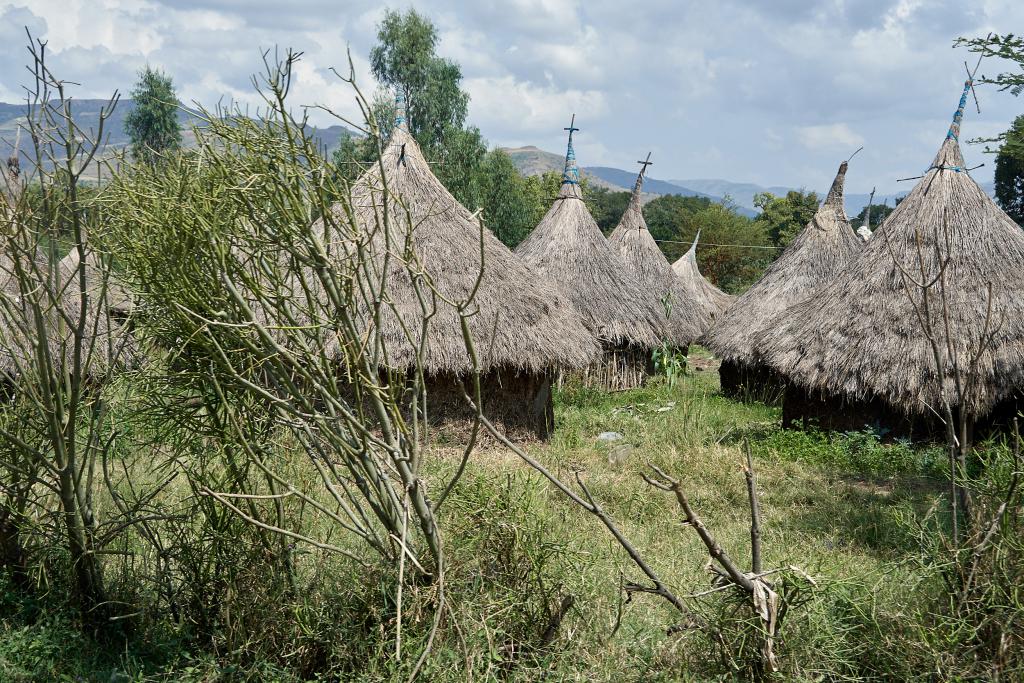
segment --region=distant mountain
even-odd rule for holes
[[[740,183],[719,179],[689,179],[685,180],[671,180],[667,182],[679,185],[683,185],[704,193],[722,197],[728,196],[735,204],[754,210],[753,197],[757,193],[767,191],[777,195],[785,195],[791,188],[777,186],[773,187],[764,187],[751,183]]]
[[[518,171],[525,176],[541,175],[547,172],[556,172],[560,173],[564,170],[565,156],[545,151],[533,146],[526,146],[517,148],[501,148],[510,156]],[[623,188],[593,174],[591,168],[580,168],[581,174],[585,177],[595,186],[615,191]]]
[[[750,183],[740,183],[719,179],[681,179],[667,181],[674,184],[681,185],[706,193],[721,196],[727,196],[738,205],[751,210],[756,210],[753,204],[753,198],[756,193],[768,191],[777,196],[784,195],[795,188],[777,186],[765,187]],[[849,216],[857,216],[868,203],[870,193],[846,193],[844,199],[845,210]],[[887,203],[891,206],[895,204],[895,200],[904,196],[912,189],[913,184],[908,182],[908,186],[904,192],[889,194],[875,194],[874,204]],[[994,185],[991,181],[978,184],[990,196],[994,196]],[[827,193],[827,188],[823,191],[817,189],[817,194],[823,198]]]
[[[505,148],[504,151],[509,154],[520,173],[527,176],[540,174],[550,171],[561,172],[564,167],[564,156],[548,152],[533,146],[516,148]],[[632,191],[637,173],[610,167],[595,167],[587,166],[580,169],[582,175],[587,178],[593,185],[615,191]],[[663,181],[647,176],[644,183],[645,200],[663,195],[673,195],[705,197],[716,202],[721,201],[723,197],[691,188],[672,181]],[[740,213],[753,217],[757,213],[751,208],[738,206]]]
[[[103,134],[107,152],[111,153],[124,148],[130,143],[124,126],[127,115],[136,107],[133,100],[121,100],[104,124]],[[5,160],[11,153],[19,125],[24,122],[27,113],[25,104],[13,104],[0,102],[0,158]],[[97,135],[101,109],[109,102],[99,99],[72,100],[72,113],[77,123],[84,129]],[[338,147],[343,139],[354,134],[340,124],[320,129],[313,128],[313,136],[329,153]],[[183,145],[187,148],[196,146],[192,127],[203,127],[203,122],[197,113],[180,108],[177,116],[183,132]],[[20,144],[23,165],[31,152],[31,144],[23,131]]]
[[[644,184],[645,199],[668,194],[705,197],[717,202],[729,199],[741,214],[753,217],[760,213],[753,203],[754,196],[761,192],[769,192],[779,197],[796,188],[781,186],[764,187],[753,183],[736,182],[722,179],[673,179],[665,181],[647,177]],[[564,156],[542,150],[534,146],[505,149],[522,175],[539,175],[548,171],[562,172],[564,165]],[[588,178],[593,185],[616,191],[631,191],[637,173],[616,168],[587,166],[580,169],[582,175]],[[844,203],[847,214],[852,217],[858,215],[869,200],[870,195],[866,193],[846,193]],[[874,195],[874,203],[894,205],[896,199],[905,196],[913,187],[909,183],[907,189],[899,193]],[[989,196],[994,196],[994,186],[991,181],[979,184]],[[815,190],[819,196],[824,199],[828,188]]]
[[[718,201],[721,197],[690,188],[674,182],[659,180],[647,175],[644,180],[643,189],[648,192],[659,195],[673,194],[677,195],[705,197]],[[586,171],[590,174],[598,177],[620,188],[632,189],[636,179],[637,173],[609,167],[586,167]]]

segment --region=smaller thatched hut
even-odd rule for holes
[[[762,332],[769,329],[774,318],[787,308],[808,298],[823,285],[831,281],[861,249],[862,243],[853,230],[846,216],[843,204],[843,190],[848,164],[844,161],[840,166],[828,195],[806,227],[798,234],[755,284],[736,300],[702,339],[702,343],[722,359],[720,374],[723,393],[737,398],[778,396],[783,391],[783,381],[760,359],[761,343],[758,339]]]
[[[473,294],[473,314],[465,320],[475,344],[483,382],[484,412],[493,421],[510,431],[528,430],[545,437],[553,426],[551,375],[562,369],[583,369],[598,355],[597,340],[554,282],[529,268],[488,230],[481,231],[478,218],[460,204],[435,176],[414,137],[409,133],[400,98],[396,126],[379,161],[353,185],[350,204],[357,223],[366,235],[374,235],[368,251],[376,269],[388,269],[378,281],[386,283],[386,297],[394,304],[382,312],[378,329],[372,331],[384,341],[386,368],[412,374],[419,363],[427,379],[428,419],[448,422],[466,414],[462,384],[474,367],[466,350],[460,315],[454,306],[438,303],[436,312],[425,310],[423,297],[431,298],[424,280],[409,271],[421,269],[439,295],[449,302],[466,301]],[[421,353],[418,334],[412,339],[409,331],[420,331],[426,323],[426,343]],[[371,329],[374,321],[367,315],[364,322]]]
[[[677,277],[695,291],[705,307],[711,311],[711,323],[731,306],[736,297],[721,290],[703,276],[699,269],[696,256],[696,251],[700,236],[699,229],[692,244],[687,252],[671,266]]]
[[[619,251],[626,265],[637,278],[654,306],[662,306],[666,312],[668,320],[667,341],[685,353],[689,345],[708,329],[717,311],[699,294],[699,290],[676,276],[667,260],[648,230],[642,211],[642,190],[644,174],[649,161],[642,161],[643,167],[637,177],[629,203],[619,223],[607,240]]]
[[[968,79],[953,121],[932,163],[918,183],[877,230],[860,255],[829,285],[806,301],[776,317],[772,333],[759,336],[764,361],[789,378],[783,420],[817,420],[822,426],[843,429],[879,424],[898,432],[931,432],[946,403],[980,421],[1003,414],[1015,415],[1024,382],[1024,233],[969,176],[958,142],[961,121],[972,82]],[[958,369],[962,388],[972,359],[977,358],[967,392],[963,396],[956,390]],[[935,347],[940,351],[940,367],[936,366]],[[932,344],[924,329],[931,328]]]
[[[571,123],[561,188],[551,207],[536,228],[516,249],[516,253],[532,271],[557,283],[588,326],[602,342],[604,357],[601,363],[589,369],[585,376],[609,388],[622,388],[642,383],[648,372],[651,353],[668,337],[668,324],[661,302],[654,302],[614,248],[607,241],[584,203],[573,145],[573,133],[578,129]]]
[[[0,261],[0,289],[5,300],[0,318],[0,374],[8,385],[13,385],[21,375],[34,366],[38,344],[45,337],[51,359],[58,365],[63,364],[70,370],[74,352],[74,334],[72,326],[81,315],[78,283],[77,252],[73,251],[51,270],[41,255],[32,262],[16,267],[15,259],[5,252]],[[98,381],[111,369],[134,367],[140,362],[138,343],[123,323],[130,311],[128,294],[115,279],[111,279],[114,295],[120,303],[115,306],[113,297],[104,302],[99,300],[99,270],[95,262],[87,256],[86,281],[89,304],[85,312],[83,362],[91,381]],[[37,306],[42,315],[43,331],[37,325],[33,306]]]
[[[117,321],[125,321],[134,310],[136,298],[114,273],[101,262],[100,255],[91,249],[86,256],[86,280],[93,303],[103,299],[112,317]],[[78,266],[80,262],[78,250],[73,248],[60,262],[61,271],[66,279],[77,276]]]

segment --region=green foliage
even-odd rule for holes
[[[856,227],[861,227],[864,223],[866,212],[870,209],[870,228],[873,230],[880,226],[888,216],[895,208],[895,206],[891,207],[886,204],[879,205],[877,204],[872,204],[863,208],[851,222]]]
[[[698,228],[694,216],[713,204],[707,197],[686,197],[679,195],[662,195],[648,202],[643,208],[644,217],[652,236],[657,240],[681,240],[685,242],[688,234],[691,241]],[[670,260],[674,260],[689,248],[689,244],[667,244],[662,246]]]
[[[484,222],[503,243],[512,248],[519,244],[539,221],[545,208],[541,195],[539,178],[526,178],[520,175],[508,154],[496,148],[485,154],[479,176],[480,185],[478,189],[480,202],[484,209]]]
[[[402,93],[405,97],[410,130],[423,147],[429,149],[443,146],[453,130],[462,128],[468,112],[469,95],[460,88],[462,74],[459,65],[436,55],[438,33],[432,22],[412,9],[402,13],[388,9],[378,27],[378,44],[371,49],[370,62],[372,73],[379,83]]]
[[[961,37],[954,43],[954,47],[966,46],[970,51],[978,54],[982,57],[994,58],[1016,63],[1018,72],[1003,72],[993,77],[981,76],[979,83],[994,84],[1001,90],[1008,90],[1016,96],[1024,92],[1024,39],[1011,33],[1003,35],[993,33],[987,36],[968,39]]]
[[[410,8],[405,13],[388,10],[378,27],[378,43],[370,51],[371,70],[379,83],[404,96],[408,129],[421,145],[427,159],[437,164],[434,171],[459,201],[470,208],[479,205],[480,174],[487,145],[476,127],[464,127],[468,111],[469,95],[461,89],[462,73],[458,65],[437,55],[438,31],[428,19]],[[375,142],[367,140],[359,150],[359,142],[340,151],[336,158],[340,163],[375,159]],[[373,115],[379,119],[393,119],[393,104],[388,104],[384,93],[378,93],[372,108]],[[380,127],[382,138],[389,135],[392,123]]]
[[[435,174],[460,203],[472,210],[480,206],[489,209],[481,200],[480,187],[484,180],[483,176],[485,168],[484,162],[487,151],[487,145],[478,128],[472,126],[464,129],[451,127],[446,129],[441,142],[432,148],[425,148],[425,154],[434,164]]]
[[[659,347],[655,348],[652,354],[652,360],[656,372],[665,377],[666,384],[670,387],[674,387],[678,379],[687,371],[687,356],[676,348],[666,343],[662,343]]]
[[[763,211],[755,220],[763,227],[772,244],[784,247],[805,227],[817,211],[820,200],[816,193],[802,190],[791,190],[783,197],[778,197],[768,192],[757,193],[754,198],[754,204]]]
[[[739,214],[731,206],[720,204],[711,204],[694,216],[694,226],[701,231],[701,240],[709,245],[727,245],[723,246],[698,246],[698,262],[704,275],[719,285],[722,289],[732,292],[742,292],[760,277],[764,269],[779,252],[772,249],[762,226],[757,222]]]
[[[649,229],[670,262],[674,262],[686,252],[699,230],[703,245],[698,247],[698,263],[703,275],[727,291],[741,291],[757,279],[774,254],[773,250],[759,247],[770,247],[762,225],[742,215],[729,203],[714,203],[704,197],[686,197],[675,195],[665,195],[656,198],[644,206],[644,213]]]
[[[603,187],[592,187],[585,195],[586,202],[590,211],[603,234],[609,235],[619,223],[629,203],[631,196],[631,192],[625,191],[613,191]]]
[[[995,177],[995,195],[1000,205],[1009,216],[1020,225],[1024,227],[1024,115],[1015,118],[1012,126],[1004,135],[1004,139],[996,157]]]
[[[147,67],[139,73],[139,80],[130,92],[136,107],[125,117],[125,130],[131,141],[131,151],[135,160],[152,163],[161,155],[180,148],[182,140],[180,127],[177,116],[179,106],[171,77],[160,71]]]
[[[812,463],[830,471],[870,477],[892,477],[902,475],[915,475],[942,478],[946,470],[946,454],[941,447],[916,445],[902,439],[889,443],[883,442],[883,435],[868,426],[861,431],[841,433],[789,430],[774,431],[759,441],[756,449],[785,461]]]

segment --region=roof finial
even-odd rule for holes
[[[405,96],[403,92],[399,90],[396,94],[395,101],[395,126],[396,128],[408,131],[408,127]]]
[[[649,165],[653,165],[654,162],[650,162],[651,153],[649,151],[645,160],[639,160],[635,163],[641,164],[641,169],[636,180],[634,190],[634,194],[639,194],[641,189],[646,170]]]
[[[980,112],[980,106],[978,105],[976,93],[974,91],[974,77],[980,65],[981,60],[980,56],[978,62],[973,72],[965,62],[964,66],[967,73],[967,78],[964,84],[964,88],[956,111],[947,134],[947,139],[952,139],[958,142],[959,140],[960,127],[967,101],[968,92],[973,93],[976,106]]]
[[[580,129],[574,126],[575,117],[574,113],[569,127],[562,129],[569,132],[565,165],[563,173],[563,184],[567,183],[577,185],[579,184],[579,171],[576,162],[573,144],[573,133]]]
[[[965,81],[963,92],[959,102],[958,107],[954,115],[946,137],[957,141],[959,140],[960,127],[969,92],[972,88],[973,82],[971,78]]]

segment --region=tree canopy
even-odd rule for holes
[[[869,228],[873,230],[880,226],[888,216],[896,207],[885,204],[873,204],[863,207],[857,215],[851,222],[855,227],[861,227],[864,223],[866,213],[870,207],[870,223]]]
[[[588,192],[584,194],[585,200],[594,218],[605,237],[610,234],[619,223],[629,203],[631,196],[631,192],[610,190],[605,187],[590,187]]]
[[[763,211],[754,221],[761,225],[774,246],[785,247],[807,224],[811,220],[818,208],[820,201],[817,193],[800,190],[790,190],[784,197],[778,197],[768,192],[757,193],[754,198],[754,205]]]
[[[131,143],[130,147],[133,158],[137,161],[152,163],[161,155],[168,151],[180,148],[182,139],[178,115],[179,106],[171,77],[148,66],[139,73],[139,79],[130,93],[135,106],[126,116],[124,126]]]
[[[1024,226],[1024,115],[1017,117],[1010,128],[1005,134],[1003,142],[996,156],[995,177],[995,196],[1003,210],[1019,225]]]

